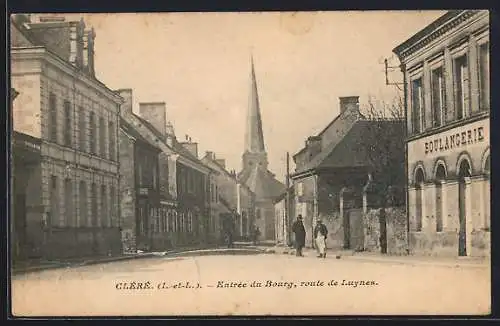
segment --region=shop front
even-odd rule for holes
[[[408,156],[409,212],[412,251],[463,256],[480,256],[489,255],[490,241],[490,152],[489,131],[490,127],[489,116],[482,114],[464,124],[458,122],[439,131],[408,142]]]

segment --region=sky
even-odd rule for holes
[[[178,139],[182,141],[186,135],[199,144],[199,154],[202,158],[207,150],[215,152],[217,158],[225,158],[228,170],[241,170],[241,157],[244,146],[245,121],[250,91],[250,54],[254,57],[265,143],[268,154],[269,168],[282,182],[286,174],[286,152],[292,156],[303,147],[307,137],[317,133],[339,114],[339,96],[360,96],[361,105],[365,105],[369,96],[380,101],[391,101],[402,93],[396,87],[385,85],[383,58],[389,58],[389,65],[400,65],[391,50],[441,15],[443,11],[385,11],[357,12],[242,13],[151,13],[83,14],[86,25],[95,28],[95,61],[96,77],[112,89],[133,88],[134,112],[138,113],[139,102],[166,102],[168,120],[172,121]],[[390,75],[391,80],[401,80],[401,73],[395,72]],[[83,15],[66,15],[77,20]],[[295,166],[291,160],[292,173]]]

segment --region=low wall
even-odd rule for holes
[[[386,224],[387,254],[394,255],[404,255],[408,252],[406,221],[406,213],[404,208],[396,207],[391,207],[385,209],[386,217]],[[380,219],[381,209],[370,209],[364,216],[365,228],[365,240],[364,251],[381,252],[381,240]]]

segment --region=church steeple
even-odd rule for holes
[[[243,171],[250,172],[250,170],[257,166],[267,170],[268,164],[263,134],[261,113],[260,111],[258,91],[254,66],[253,55],[250,58],[251,67],[249,97],[247,112],[245,136],[245,146],[242,159],[243,161]]]
[[[262,122],[260,110],[258,92],[256,79],[254,65],[253,56],[252,54],[250,59],[251,63],[251,72],[249,96],[247,116],[247,121],[245,137],[245,152],[256,153],[261,153],[265,152],[264,138],[263,137]]]

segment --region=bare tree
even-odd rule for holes
[[[404,104],[402,98],[397,98],[391,103],[382,102],[376,104],[370,99],[364,113],[365,119],[363,134],[363,143],[359,144],[357,150],[363,153],[366,161],[369,175],[369,182],[367,186],[368,196],[371,205],[380,208],[381,244],[382,253],[387,253],[387,246],[385,236],[385,220],[386,208],[392,206],[401,206],[404,202],[404,186],[406,181],[405,174],[405,135]]]

